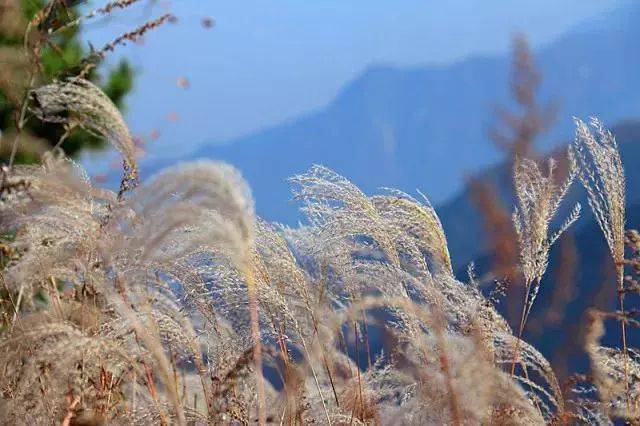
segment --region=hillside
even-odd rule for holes
[[[230,141],[222,146],[211,144],[193,156],[226,160],[239,168],[252,186],[260,214],[269,219],[292,223],[297,219],[295,207],[285,202],[291,197],[286,179],[318,162],[347,176],[366,191],[374,191],[381,186],[390,186],[412,191],[417,188],[428,194],[436,205],[454,196],[463,187],[465,177],[499,161],[499,156],[487,137],[494,105],[508,103],[507,85],[510,60],[508,56],[469,59],[449,66],[408,69],[380,66],[371,68],[345,87],[335,100],[323,110],[239,140]],[[572,116],[598,115],[606,124],[640,116],[640,98],[631,94],[640,93],[640,57],[635,42],[640,36],[640,6],[632,4],[596,21],[584,24],[536,52],[536,62],[543,75],[542,98],[554,100],[558,107],[558,123],[546,136],[541,146],[546,149],[553,147],[557,141],[566,141],[572,134]],[[161,168],[161,163],[142,167],[147,174]]]
[[[483,246],[478,241],[484,241],[480,216],[471,197],[470,189],[467,185],[457,196],[439,206],[438,211],[448,236],[452,258],[460,268],[475,258],[482,252]],[[640,121],[629,121],[610,127],[616,137],[624,163],[627,176],[627,195],[629,204],[640,202]],[[509,185],[512,180],[510,166],[500,163],[477,175],[484,180],[492,182],[498,189],[503,203],[507,206],[513,206],[513,201],[509,195]],[[582,201],[586,208],[586,201],[579,185],[574,185],[564,204],[564,209],[569,209],[575,201]],[[561,147],[549,154],[557,159],[563,158],[565,151],[566,142]],[[579,222],[577,226],[591,218],[587,208],[584,219]]]

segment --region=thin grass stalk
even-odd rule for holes
[[[50,276],[50,281],[53,295],[52,300],[56,302],[55,303],[56,309],[59,316],[62,317],[62,310],[61,306],[62,304],[57,286],[54,276]]]
[[[531,283],[525,283],[525,298],[523,304],[521,313],[521,317],[518,330],[518,334],[516,342],[514,349],[513,357],[511,369],[511,376],[515,375],[515,368],[518,361],[521,342],[529,312],[528,306],[529,304],[529,298],[531,286]]]
[[[370,368],[371,366],[372,358],[370,346],[369,341],[368,331],[367,320],[366,311],[362,310],[363,322],[363,336],[366,350],[367,354],[367,367]]]
[[[358,391],[358,396],[361,407],[364,413],[364,407],[363,394],[361,373],[361,369],[359,357],[360,353],[359,352],[359,336],[357,322],[354,321],[353,326],[354,326],[355,348],[355,356],[357,369]],[[356,405],[354,403],[354,408]]]
[[[619,319],[620,323],[623,356],[625,383],[625,396],[627,411],[627,416],[631,418],[631,402],[629,382],[629,360],[627,339],[626,330],[626,313],[624,305],[625,294],[624,285],[624,263],[616,266],[616,273],[618,288],[618,302],[621,315]]]
[[[332,423],[325,401],[325,399],[321,389],[317,375],[312,362],[309,362],[309,364],[315,384],[317,388],[322,404],[325,416],[330,426]],[[301,336],[301,340],[305,354],[308,360],[311,361],[311,355],[309,351],[306,343],[304,337]]]
[[[332,391],[337,407],[340,407],[340,404],[336,389],[332,372],[329,365],[324,346],[322,343],[318,327],[318,321],[313,308],[312,308],[309,297],[305,297],[305,303],[308,311],[311,316],[312,322],[314,329],[314,336],[317,336],[318,342],[321,352],[323,363],[331,384]],[[319,301],[321,301],[323,297],[326,281],[326,264],[323,264],[321,268],[322,272],[320,286],[319,284],[320,292]]]
[[[326,356],[326,353],[322,344],[320,341],[320,337],[318,333],[317,325],[314,319],[314,333],[318,336],[318,340],[321,350],[321,354],[324,366],[328,376],[336,404],[337,407],[340,407],[339,399],[337,393],[333,377],[333,375],[329,366],[328,360]]]
[[[443,328],[441,321],[439,321],[435,328],[435,332],[441,354],[440,359],[440,367],[444,374],[448,393],[449,393],[449,402],[452,420],[452,424],[456,426],[461,426],[461,423],[458,398],[455,390],[453,384],[449,362],[447,355],[446,344],[444,337]]]
[[[0,281],[1,279],[5,292],[7,293],[7,297],[9,300],[12,309],[16,316],[18,310],[16,304],[13,299],[11,292],[5,281],[4,276],[0,276]],[[13,330],[13,319],[11,322],[10,330]]]
[[[172,376],[170,372],[170,365],[163,350],[161,345],[156,337],[151,336],[147,328],[142,325],[132,308],[121,300],[114,299],[115,306],[125,318],[130,322],[138,337],[143,341],[158,364],[166,388],[168,392],[170,401],[174,407],[176,416],[176,423],[179,425],[186,425],[186,421],[183,409],[178,396],[175,391],[176,388],[173,383]]]
[[[529,385],[529,388],[532,389],[531,382],[532,384],[532,382],[529,376],[528,370],[526,365],[522,365],[523,374],[524,378],[528,381]],[[537,398],[532,398],[532,400],[536,408],[541,415],[542,415],[542,410],[539,403]]]
[[[132,413],[136,413],[137,392],[137,370],[134,369],[132,372],[132,387],[131,391],[132,395]]]
[[[283,384],[283,389],[285,393],[285,402],[283,416],[286,415],[288,409],[290,405],[289,384],[291,373],[290,361],[288,352],[284,338],[284,334],[282,324],[278,328],[278,334],[277,341],[279,348],[280,354],[284,367],[284,373],[276,363],[276,369],[281,380]]]
[[[24,289],[24,284],[22,283],[19,290],[18,296],[15,307],[14,308],[14,312],[11,324],[11,326],[10,330],[13,331],[14,325],[17,319],[20,308],[21,303],[22,301]]]
[[[262,369],[262,349],[257,298],[256,291],[256,285],[254,280],[252,268],[247,268],[247,287],[251,328],[251,334],[253,342],[253,356],[255,372],[255,377],[258,400],[258,424],[262,426],[266,424],[266,402],[264,383],[264,379]]]
[[[151,367],[147,363],[143,361],[144,373],[145,381],[148,390],[158,410],[161,425],[164,426],[168,425],[167,415],[161,407],[156,386],[153,377],[153,373]]]

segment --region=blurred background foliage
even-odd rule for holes
[[[78,74],[83,60],[91,50],[82,45],[79,25],[72,25],[44,41],[42,47],[36,55],[37,63],[35,68],[25,48],[25,36],[29,23],[45,5],[45,0],[0,0],[0,130],[4,140],[1,145],[0,154],[1,159],[6,162],[9,158],[19,110],[29,86],[30,69],[36,69],[35,84],[40,85],[55,80]],[[41,154],[57,144],[66,131],[60,124],[44,123],[38,120],[29,120],[24,128],[15,161],[19,163],[33,163],[38,161]],[[134,73],[128,62],[123,60],[101,73],[92,68],[87,74],[87,78],[100,86],[118,107],[122,108],[124,98],[132,88]],[[77,128],[63,142],[62,149],[72,157],[84,149],[102,147],[104,143],[103,139]],[[55,26],[60,27],[74,21],[80,13],[79,1],[66,1],[64,6],[57,8],[49,18],[56,20]],[[33,32],[34,36],[39,36],[39,32]]]

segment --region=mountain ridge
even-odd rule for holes
[[[434,205],[443,204],[464,189],[466,177],[500,161],[500,154],[489,141],[487,130],[492,122],[494,105],[509,105],[508,85],[510,57],[502,56],[472,57],[450,65],[403,68],[386,65],[372,66],[344,87],[324,109],[306,114],[299,118],[224,144],[204,147],[189,157],[208,157],[226,161],[239,168],[253,189],[259,215],[292,225],[299,219],[296,209],[286,203],[291,197],[286,179],[318,162],[344,175],[368,193],[376,191],[380,186],[395,187],[412,193],[417,188],[428,194]],[[548,150],[571,137],[573,126],[571,116],[585,117],[596,114],[607,123],[640,116],[640,101],[628,94],[640,92],[640,57],[633,43],[640,35],[640,6],[628,5],[609,16],[562,36],[536,51],[535,60],[544,77],[541,88],[541,99],[546,102],[551,99],[558,101],[558,122],[541,141],[541,149]],[[143,165],[143,175],[160,169],[163,164]]]

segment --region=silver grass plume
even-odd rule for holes
[[[128,242],[128,250],[137,247],[141,250],[142,258],[164,270],[164,265],[169,265],[167,269],[173,273],[179,272],[179,263],[192,264],[192,268],[197,267],[197,253],[211,252],[228,260],[246,285],[251,323],[251,336],[254,344],[253,351],[256,366],[255,373],[260,416],[263,416],[265,400],[261,365],[260,332],[258,327],[257,294],[253,259],[254,241],[254,218],[253,201],[248,187],[237,170],[223,163],[211,161],[199,161],[194,163],[180,164],[166,170],[138,189],[132,198],[131,207],[142,221],[134,238]],[[182,281],[188,294],[195,290],[202,293],[203,288],[196,276]],[[199,304],[206,309],[205,314],[212,318],[205,302]]]
[[[452,266],[447,241],[442,224],[435,210],[425,195],[418,191],[423,201],[417,200],[404,192],[392,189],[387,189],[389,195],[372,197],[373,202],[387,222],[395,230],[394,234],[407,236],[422,255],[428,257],[436,268],[440,268],[446,273],[453,275]]]
[[[250,262],[251,253],[254,242],[254,208],[250,190],[239,172],[231,166],[220,162],[203,160],[194,162],[179,164],[164,170],[138,189],[129,204],[138,218],[145,218],[139,229],[143,232],[132,242],[145,251],[145,257],[158,259],[163,258],[174,259],[197,249],[210,248],[226,256],[241,270],[246,269]]]
[[[16,398],[1,394],[0,407],[19,419],[31,403],[43,414],[55,403],[58,416],[65,415],[66,370],[73,370],[74,394],[84,401],[78,411],[90,411],[101,404],[87,380],[100,374],[100,362],[113,374],[122,374],[121,399],[107,414],[109,423],[140,424],[187,421],[199,423],[254,422],[257,404],[273,419],[289,424],[324,417],[328,423],[495,423],[539,424],[564,411],[562,395],[549,363],[526,342],[521,342],[518,359],[524,373],[513,377],[502,369],[512,360],[516,338],[507,323],[476,287],[460,283],[453,277],[444,233],[433,208],[400,192],[368,197],[346,179],[324,168],[298,181],[310,212],[318,213],[311,227],[288,231],[255,219],[247,186],[234,169],[220,163],[205,161],[175,166],[138,188],[123,203],[115,203],[115,194],[99,192],[71,166],[69,173],[54,174],[47,166],[16,169],[36,177],[24,203],[10,201],[0,214],[29,231],[17,237],[29,239],[34,259],[24,254],[10,269],[26,261],[22,274],[15,274],[10,288],[25,281],[32,266],[43,268],[37,279],[52,303],[31,321],[25,311],[19,314],[2,358],[14,370],[0,379],[0,388],[20,391]],[[354,361],[342,347],[342,324],[361,331],[367,320],[362,313],[378,309],[395,314],[393,319],[372,316],[368,326],[383,326],[399,340],[402,360],[381,356],[368,367],[354,368]],[[250,324],[263,327],[266,361],[278,366],[287,361],[285,391],[277,393],[269,388],[263,402],[256,404],[258,380],[250,372],[254,346]],[[41,395],[39,361],[51,362],[57,375],[56,394]],[[73,368],[87,349],[91,351],[90,378]],[[157,395],[148,392],[147,365],[159,376]],[[250,320],[250,288],[260,307],[260,322]],[[46,235],[54,235],[54,241],[41,244]],[[65,291],[57,291],[55,283],[65,284]],[[197,395],[199,408],[190,403]],[[25,365],[23,357],[35,357]],[[35,332],[33,340],[23,338]]]
[[[361,235],[371,235],[376,241],[379,250],[395,264],[398,260],[398,255],[393,241],[384,229],[383,220],[371,200],[357,187],[344,177],[325,167],[315,164],[308,172],[291,178],[290,181],[298,186],[294,191],[294,197],[305,204],[302,209],[306,214],[310,222],[317,230],[323,234],[322,238],[328,242]]]
[[[615,138],[596,117],[591,119],[588,125],[579,119],[575,119],[576,127],[576,136],[569,152],[572,166],[587,191],[589,204],[607,242],[612,257],[618,270],[618,286],[622,289],[622,263],[624,256],[625,202],[625,173]]]
[[[556,165],[553,159],[549,159],[547,175],[544,175],[535,161],[527,159],[517,159],[514,170],[514,182],[517,204],[513,214],[513,220],[520,251],[519,256],[520,266],[524,275],[527,294],[524,317],[525,321],[537,296],[542,278],[547,269],[550,249],[560,236],[579,218],[581,207],[578,202],[572,211],[557,231],[550,235],[549,228],[554,217],[575,176],[572,172],[560,186],[556,183],[553,175]]]
[[[360,298],[333,299],[344,304],[344,308],[351,310],[358,305],[358,300],[374,291],[382,296],[377,303],[382,304],[399,318],[393,328],[402,342],[413,346],[434,332],[433,328],[423,321],[416,311],[406,307],[420,300],[426,307],[441,311],[447,322],[447,333],[466,333],[475,328],[497,364],[502,365],[512,362],[517,340],[504,320],[473,286],[467,286],[455,280],[450,271],[444,234],[434,211],[400,192],[390,191],[391,195],[367,197],[349,181],[326,168],[314,166],[309,172],[292,180],[301,187],[294,193],[306,203],[305,209],[313,226],[308,230],[289,234],[297,237],[298,248],[304,248],[305,255],[318,260],[315,265],[329,265],[338,283],[344,286],[359,283]],[[523,368],[538,372],[537,377],[546,383],[540,385],[525,376],[517,375],[513,378],[523,385],[532,401],[544,400],[543,415],[548,419],[564,407],[557,380],[547,361],[527,343],[521,342],[518,346],[519,361]],[[419,257],[426,258],[441,266],[432,277],[427,262],[420,261]],[[341,289],[336,287],[332,294],[339,295]],[[336,253],[343,257],[344,261],[336,260]],[[340,314],[340,310],[334,310],[330,315]],[[343,247],[336,251],[336,246]]]
[[[49,285],[48,280],[50,276],[69,279],[75,275],[74,262],[77,257],[86,256],[95,246],[95,235],[99,233],[101,222],[107,213],[106,205],[115,201],[115,195],[93,188],[85,174],[75,163],[65,159],[45,157],[44,165],[36,166],[15,166],[12,171],[14,177],[29,180],[28,196],[13,197],[0,204],[0,220],[6,229],[13,229],[17,232],[15,250],[21,254],[18,258],[8,263],[3,272],[4,283],[11,289],[19,292],[26,305],[30,305],[34,294]]]
[[[137,184],[137,168],[135,156],[135,144],[128,128],[119,110],[102,90],[89,81],[81,78],[70,78],[63,81],[59,81],[34,89],[31,93],[33,104],[31,108],[37,117],[46,122],[61,123],[71,126],[79,126],[99,136],[103,137],[119,151],[123,157],[125,171],[122,192]]]
[[[576,118],[576,135],[570,151],[570,160],[587,192],[589,204],[608,245],[616,271],[619,309],[624,317],[625,313],[624,301],[625,297],[624,289],[625,221],[626,200],[625,196],[626,184],[624,168],[615,138],[597,118],[591,118],[589,125]],[[626,331],[626,318],[621,318],[620,322],[625,382],[627,390],[626,397],[627,415],[632,407],[629,370],[629,361]]]
[[[88,287],[98,294],[96,301],[104,318],[98,333],[92,332],[87,338],[97,340],[103,338],[125,351],[131,351],[130,344],[140,347],[130,338],[133,332],[140,337],[159,369],[174,409],[162,406],[166,403],[158,399],[159,407],[146,407],[160,416],[189,414],[180,405],[164,350],[194,362],[201,377],[210,375],[201,355],[200,341],[191,324],[194,312],[183,313],[183,305],[177,296],[192,291],[199,271],[206,269],[198,261],[199,252],[214,252],[230,260],[248,282],[245,271],[251,271],[251,254],[253,250],[253,204],[246,185],[235,169],[220,163],[206,162],[179,166],[158,176],[137,191],[124,203],[115,203],[115,194],[95,189],[77,166],[63,159],[50,159],[42,166],[15,167],[16,176],[28,177],[31,183],[27,197],[12,197],[0,206],[4,225],[20,229],[16,240],[28,249],[5,270],[4,279],[11,289],[19,289],[23,300],[32,300],[36,290],[52,296],[53,306],[45,311],[57,319],[67,300],[56,288],[56,283],[68,288]],[[22,327],[25,320],[24,309],[14,323],[17,340],[24,331]],[[20,368],[16,373],[28,388],[37,377],[22,375]],[[210,402],[210,387],[205,379],[203,386],[205,401]],[[16,347],[16,356],[20,356],[28,348]],[[24,399],[16,399],[14,408],[26,403]],[[172,294],[177,285],[182,285],[184,291]],[[217,335],[214,345],[228,338]],[[41,398],[44,409],[50,400]],[[60,344],[61,352],[70,345]],[[232,358],[238,351],[228,351]]]

